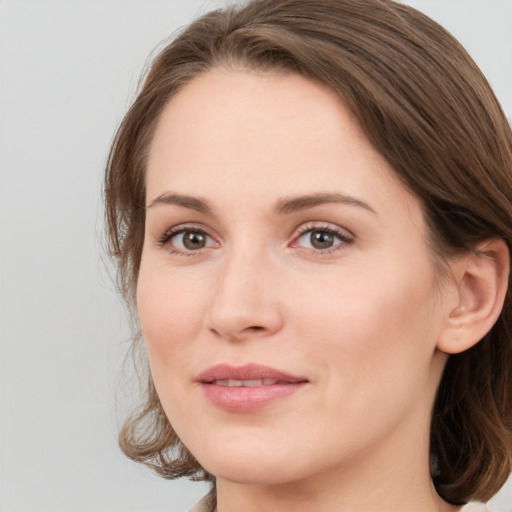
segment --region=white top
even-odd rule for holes
[[[468,504],[462,508],[460,512],[493,512],[485,504],[473,502]],[[200,500],[193,508],[188,511],[190,512],[210,512],[209,501],[209,496],[207,495]]]
[[[492,512],[485,504],[479,503],[469,503],[461,509],[461,512]]]
[[[480,503],[469,503],[461,509],[461,512],[493,512],[487,506],[487,505]]]

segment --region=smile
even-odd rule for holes
[[[216,385],[232,387],[245,387],[268,386],[273,385],[278,383],[278,381],[273,379],[263,379],[243,380],[227,379],[222,380],[216,380],[210,383]]]
[[[272,403],[291,396],[307,385],[310,381],[303,377],[292,375],[270,367],[254,364],[237,367],[223,364],[214,366],[201,373],[196,380],[201,386],[204,395],[211,404],[225,411],[240,413],[256,412],[266,408]]]

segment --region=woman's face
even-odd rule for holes
[[[442,288],[436,285],[420,203],[400,184],[388,164],[369,143],[356,122],[333,92],[298,75],[218,70],[197,77],[171,100],[158,123],[148,160],[146,231],[138,284],[138,309],[154,382],[165,412],[177,434],[203,466],[220,479],[252,483],[285,483],[381,465],[389,470],[391,460],[409,469],[420,460],[427,465],[430,411],[446,357],[435,349],[446,315]]]

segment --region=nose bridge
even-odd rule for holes
[[[249,242],[235,245],[225,253],[221,262],[217,280],[212,294],[208,318],[210,330],[223,337],[231,339],[237,339],[257,334],[261,336],[268,335],[279,329],[282,321],[272,281],[277,278],[277,272],[264,248],[259,249]]]

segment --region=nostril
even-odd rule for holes
[[[250,326],[246,329],[254,331],[259,331],[264,330],[264,327],[260,326]]]

